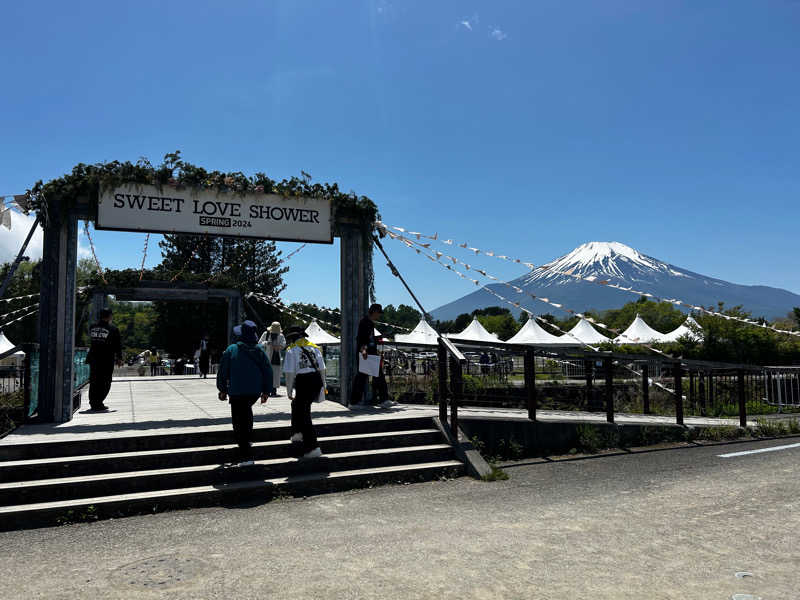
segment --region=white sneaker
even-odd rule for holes
[[[392,407],[396,404],[390,400],[387,400],[380,404],[381,409],[382,408],[387,409]]]
[[[295,442],[302,442],[304,438],[303,439],[303,435],[301,432],[297,432],[291,436],[290,441],[294,443]]]
[[[322,456],[322,454],[321,449],[318,447],[304,454],[302,458],[305,459],[309,459],[318,458]]]

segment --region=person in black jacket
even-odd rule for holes
[[[357,345],[359,353],[365,358],[369,355],[379,356],[378,347],[378,340],[375,335],[374,321],[378,320],[383,313],[381,304],[372,304],[369,308],[367,316],[360,320],[357,331]],[[388,408],[394,404],[388,399],[388,390],[383,371],[383,362],[378,377],[374,377],[372,383],[373,390],[372,399],[372,404]],[[350,405],[362,405],[368,376],[358,371],[354,379],[350,401]]]
[[[121,366],[122,362],[121,340],[119,331],[112,323],[112,311],[104,308],[100,313],[98,322],[90,328],[91,345],[86,360],[90,367],[90,376],[89,399],[91,409],[99,411],[109,410],[103,403],[110,390],[113,375],[114,365]]]

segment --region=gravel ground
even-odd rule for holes
[[[505,466],[510,481],[486,483],[469,479],[388,487],[273,502],[268,504],[192,510],[54,528],[0,534],[0,573],[4,598],[324,598],[328,599],[379,598],[627,599],[730,598],[737,592],[771,600],[800,598],[798,534],[800,523],[800,487],[797,464],[800,448],[725,459],[717,454],[799,442],[793,439],[552,462],[535,460]],[[737,578],[736,572],[752,572],[752,577]]]

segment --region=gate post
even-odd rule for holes
[[[78,237],[78,220],[73,214],[59,215],[57,210],[51,210],[50,221],[45,224],[44,231],[42,270],[40,290],[39,332],[40,354],[39,391],[39,413],[43,422],[66,422],[72,418],[73,408],[72,403],[74,379],[75,304]]]
[[[585,359],[584,361],[585,379],[585,385],[586,407],[587,411],[598,411],[603,409],[603,403],[596,398],[593,384],[595,365],[593,360]]]
[[[527,347],[524,352],[524,381],[526,392],[527,400],[528,418],[532,421],[536,421],[537,403],[536,377],[535,362],[535,350],[531,347]]]
[[[737,381],[738,403],[740,427],[745,428],[747,427],[746,411],[746,402],[744,373],[744,369],[737,369]]]
[[[439,417],[442,424],[446,423],[448,418],[447,411],[448,388],[447,381],[448,368],[447,363],[447,352],[441,337],[438,341],[437,357],[438,359],[438,376],[439,398]]]
[[[679,362],[674,364],[674,374],[675,400],[676,422],[679,426],[684,424],[683,396],[682,394],[682,366]]]
[[[643,414],[650,414],[649,387],[649,366],[647,362],[642,365],[642,384],[643,406]]]
[[[613,362],[611,358],[604,358],[603,363],[605,374],[605,392],[606,412],[607,422],[614,423],[614,399],[613,376]]]
[[[357,360],[356,335],[358,322],[367,313],[369,292],[367,274],[372,262],[372,249],[368,234],[363,225],[356,223],[341,222],[337,222],[340,241],[340,282],[341,330],[340,361],[340,403],[349,407],[352,382],[357,370]]]

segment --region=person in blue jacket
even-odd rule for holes
[[[255,323],[248,320],[233,329],[238,341],[225,349],[219,364],[216,382],[220,401],[230,400],[232,422],[235,440],[238,445],[241,459],[240,466],[253,465],[253,456],[251,444],[253,425],[252,405],[260,398],[262,404],[267,402],[273,387],[272,369],[267,356],[263,349],[257,344],[258,340]]]

